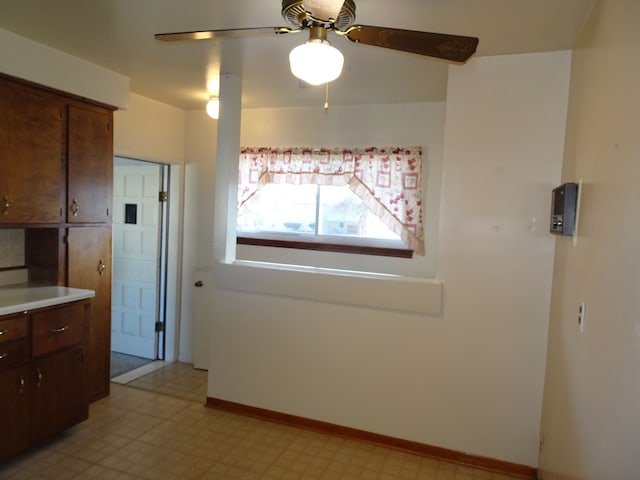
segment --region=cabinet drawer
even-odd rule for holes
[[[83,302],[63,307],[40,311],[32,314],[32,355],[37,356],[83,342],[85,335],[85,330],[86,316],[88,304]]]
[[[0,343],[13,340],[19,339],[27,336],[28,332],[28,321],[26,316],[21,316],[19,317],[15,317],[3,320],[0,320]]]
[[[0,370],[5,368],[22,364],[29,360],[29,341],[26,337],[22,339],[10,342],[5,342],[0,345]]]

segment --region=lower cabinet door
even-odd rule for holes
[[[59,352],[36,359],[30,367],[31,383],[30,437],[31,443],[35,443],[74,425],[88,418],[88,403],[85,382],[86,373],[83,347],[79,347]]]
[[[110,377],[111,329],[111,227],[74,227],[68,229],[68,285],[72,287],[89,289],[95,291],[95,296],[91,302],[87,355],[88,373],[87,388],[90,401],[94,401],[109,395]]]
[[[0,425],[2,425],[2,432],[0,436],[0,459],[13,454],[27,448],[29,440],[29,431],[28,424],[29,420],[28,409],[29,405],[28,392],[28,367],[24,366],[0,371],[0,396],[1,400],[0,417]]]

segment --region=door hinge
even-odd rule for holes
[[[165,324],[162,322],[156,322],[155,325],[155,332],[164,332],[165,330]]]
[[[164,191],[160,191],[159,194],[159,202],[167,202],[168,200],[168,192]]]

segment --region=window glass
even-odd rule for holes
[[[239,234],[254,233],[272,233],[295,236],[299,239],[307,238],[314,241],[325,240],[329,237],[386,239],[399,241],[400,237],[393,232],[346,186],[289,185],[283,184],[268,184],[256,192],[241,208],[238,216],[237,229]]]
[[[315,235],[317,189],[317,185],[304,185],[268,184],[256,192],[253,196],[240,210],[237,223],[237,230],[243,232],[273,232],[307,234]]]
[[[332,235],[358,237],[398,239],[400,237],[394,233],[364,204],[362,200],[353,193],[348,186],[320,186],[319,215],[320,220],[318,234],[323,235]]]

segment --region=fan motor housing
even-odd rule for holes
[[[290,24],[297,28],[303,28],[309,26],[310,17],[304,8],[304,2],[301,0],[282,0],[282,17]],[[342,8],[335,22],[331,25],[337,30],[344,31],[355,22],[356,7],[353,0],[345,0]]]

